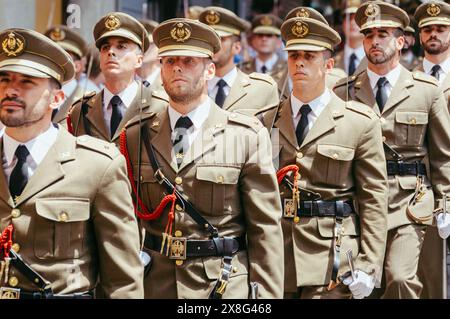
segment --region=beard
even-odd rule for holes
[[[197,77],[199,78],[192,79],[192,81],[183,85],[171,85],[163,79],[163,85],[165,90],[168,95],[174,102],[179,103],[188,103],[195,100],[199,98],[203,92],[204,88],[204,81],[201,81],[201,76]]]
[[[25,102],[19,99],[15,98],[4,98],[0,104],[0,121],[7,127],[17,127],[28,126],[41,120],[45,116],[45,112],[38,112],[40,111],[36,108],[29,108]],[[23,109],[12,111],[4,109],[3,104],[5,101],[9,101],[19,103]]]
[[[383,55],[372,55],[366,51],[366,55],[368,59],[371,63],[376,65],[378,64],[382,64],[392,60],[395,57],[396,51],[390,48],[383,49],[379,47],[377,49],[381,51]]]
[[[428,41],[423,44],[424,49],[427,53],[431,55],[435,55],[440,54],[448,50],[450,46],[450,41],[445,43],[444,43],[440,40],[436,38],[430,38]],[[439,43],[435,43],[431,44],[431,41],[436,41]]]
[[[220,51],[221,55],[217,56],[218,55],[213,56],[213,62],[215,65],[217,69],[219,69],[225,66],[231,58],[232,54],[232,47],[230,46],[227,51],[221,52]]]

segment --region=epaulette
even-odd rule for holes
[[[371,119],[374,118],[375,114],[373,110],[368,106],[362,103],[355,101],[349,101],[347,102],[343,102],[346,104],[346,108],[350,110],[363,115]]]
[[[158,113],[152,112],[143,112],[143,113],[139,115],[139,114],[135,116],[131,119],[125,124],[124,128],[127,128],[134,125],[138,124],[139,122],[143,122],[148,120],[155,116]]]
[[[345,78],[343,78],[337,81],[334,87],[334,89],[335,89],[342,86],[349,84],[353,82],[357,79],[357,75],[353,75]]]
[[[104,155],[112,159],[114,159],[119,153],[119,151],[116,146],[112,143],[107,142],[90,136],[88,135],[83,135],[76,138],[77,147],[78,146],[83,147]]]
[[[87,93],[86,93],[81,97],[76,100],[75,101],[72,105],[71,109],[74,105],[75,105],[84,100],[88,100],[96,95],[98,93],[95,91],[91,91]]]
[[[435,78],[432,76],[420,71],[415,71],[411,73],[414,79],[419,81],[429,83],[439,87],[439,83],[436,78]]]
[[[244,126],[252,128],[255,132],[258,132],[262,127],[263,126],[261,122],[254,116],[246,115],[242,113],[235,112],[231,112],[231,114],[229,114],[228,119],[230,122],[237,123]]]
[[[169,98],[167,94],[164,90],[153,90],[152,93],[152,97],[162,100],[168,103],[169,102]]]
[[[270,75],[256,72],[254,72],[250,74],[247,75],[252,79],[266,82],[272,85],[276,84],[276,83],[272,77]]]

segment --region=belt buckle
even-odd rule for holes
[[[288,218],[295,218],[297,214],[297,208],[295,205],[293,200],[289,198],[285,198],[284,200],[283,217]]]
[[[20,289],[16,288],[5,287],[1,287],[0,290],[0,299],[20,299]]]
[[[183,237],[172,237],[170,240],[170,248],[169,259],[180,260],[186,260],[186,258],[187,238]]]

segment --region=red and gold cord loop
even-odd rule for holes
[[[14,229],[13,224],[9,224],[3,231],[0,238],[0,250],[3,250],[3,254],[5,258],[9,258],[9,253],[12,246],[12,237]]]

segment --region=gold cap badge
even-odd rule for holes
[[[205,18],[208,24],[212,25],[216,25],[217,24],[220,22],[220,14],[218,12],[211,10],[210,10],[206,16]]]
[[[105,27],[110,31],[112,31],[118,29],[120,26],[121,25],[120,20],[117,16],[113,15],[109,15],[105,21]]]
[[[430,16],[434,17],[439,15],[441,11],[440,6],[434,3],[432,3],[428,6],[427,11],[427,12]]]
[[[8,55],[6,56],[16,56],[22,53],[24,49],[25,43],[25,39],[20,35],[13,32],[10,32],[6,38],[2,41],[2,47],[3,51]]]
[[[381,11],[379,5],[375,4],[369,4],[366,9],[365,11],[365,15],[370,18],[373,18],[379,15]]]
[[[271,18],[267,16],[263,16],[260,21],[261,25],[266,26],[272,26],[273,24],[272,20]]]
[[[310,15],[308,11],[303,8],[301,9],[298,11],[297,10],[296,16],[298,17],[302,17],[309,18]]]
[[[66,36],[65,31],[62,30],[58,28],[55,28],[49,35],[49,37],[54,41],[60,41],[64,40]]]
[[[170,32],[172,38],[178,42],[184,42],[190,38],[192,32],[190,26],[181,22],[179,22],[174,26]]]
[[[299,38],[302,38],[306,36],[309,32],[309,25],[301,21],[297,21],[292,27],[291,32],[292,30],[292,34],[293,34]]]

